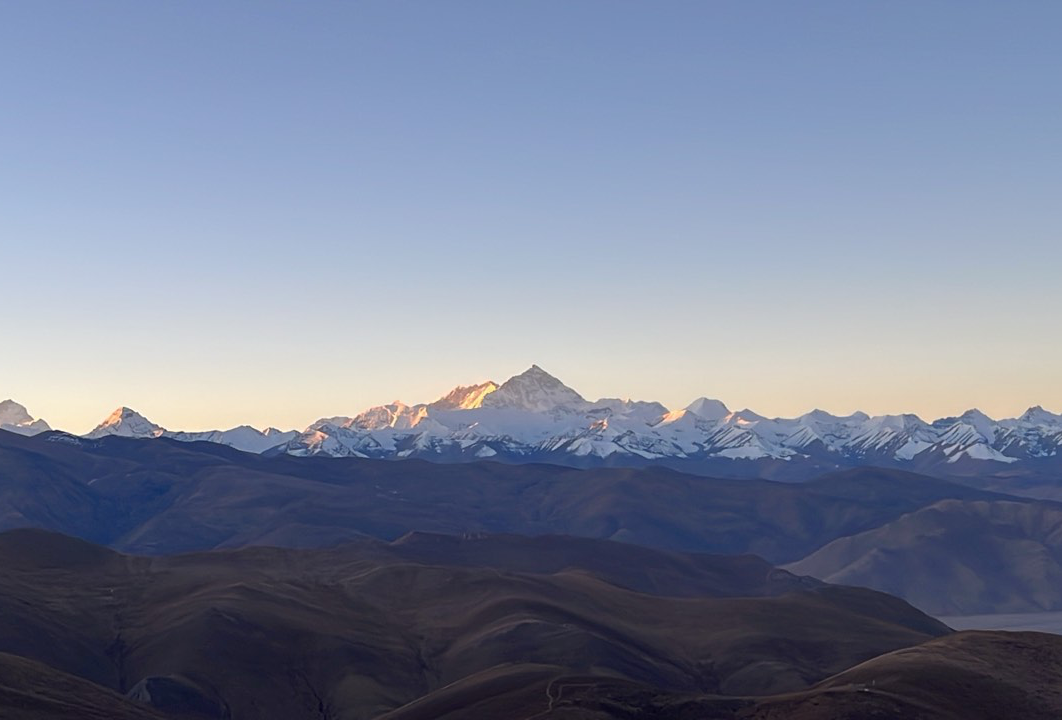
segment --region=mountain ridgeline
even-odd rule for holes
[[[994,420],[977,410],[929,422],[911,414],[874,416],[859,412],[842,418],[818,409],[794,419],[767,418],[751,410],[732,411],[716,399],[699,398],[682,410],[670,410],[659,403],[614,399],[590,401],[536,365],[500,384],[490,381],[457,388],[433,403],[407,405],[400,402],[372,408],[354,416],[322,418],[301,431],[259,430],[248,426],[203,432],[174,432],[155,424],[130,408],[120,408],[84,437],[90,439],[112,436],[208,441],[258,453],[389,459],[420,458],[454,463],[488,459],[512,463],[545,462],[581,467],[659,465],[705,475],[775,477],[798,480],[826,470],[868,465],[894,467],[941,476],[1056,473],[1062,466],[1062,417],[1037,406],[1012,419]],[[48,431],[47,423],[32,420],[24,408],[8,401],[0,410],[2,427],[25,435]]]

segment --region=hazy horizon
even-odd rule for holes
[[[1060,94],[1062,6],[1044,1],[1014,6],[959,3],[637,3],[592,1],[576,3],[197,4],[121,2],[9,3],[0,8],[0,158],[0,246],[8,308],[0,321],[0,391],[64,430],[87,431],[118,405],[128,405],[167,428],[195,430],[246,424],[292,427],[398,400],[431,401],[458,384],[507,378],[536,362],[587,397],[629,396],[681,407],[703,394],[771,416],[795,416],[817,407],[839,414],[912,412],[931,419],[977,407],[993,417],[1014,417],[1033,404],[1062,412],[1062,344],[1057,337],[1062,257]]]
[[[302,429],[321,418],[339,416],[354,416],[373,406],[401,402],[409,406],[436,401],[459,386],[467,386],[492,381],[500,385],[513,375],[503,377],[485,377],[469,381],[458,382],[428,397],[408,398],[397,396],[390,401],[346,409],[340,412],[319,413],[304,422],[287,423],[277,422],[252,422],[247,420],[211,425],[193,426],[177,425],[160,419],[168,416],[164,407],[159,413],[130,403],[120,402],[88,422],[75,425],[66,425],[57,422],[47,415],[38,414],[33,406],[15,397],[7,398],[0,391],[0,401],[10,399],[25,406],[34,417],[48,421],[54,429],[83,434],[93,429],[112,412],[122,407],[127,407],[168,430],[201,431],[230,428],[240,425],[251,425],[260,429],[273,427],[283,430]],[[591,394],[583,393],[579,387],[572,387],[570,383],[565,383],[591,401],[609,398],[660,402],[672,411],[684,408],[695,400],[704,397],[722,401],[732,412],[749,409],[767,417],[797,417],[813,410],[824,410],[838,416],[846,416],[861,411],[872,415],[892,415],[913,412],[924,420],[930,421],[945,417],[959,416],[967,410],[978,409],[997,420],[1017,417],[1030,408],[1044,403],[1034,403],[1013,411],[997,413],[972,405],[941,414],[924,414],[908,409],[891,412],[878,412],[859,407],[839,411],[818,404],[800,410],[783,413],[768,412],[758,407],[728,400],[722,397],[703,393],[679,402],[667,403],[653,396],[637,397],[617,393]],[[223,410],[228,417],[234,415],[232,408],[211,408],[212,411]],[[565,378],[549,373],[564,383]],[[1043,406],[1049,411],[1062,409]],[[550,368],[541,368],[548,372]]]

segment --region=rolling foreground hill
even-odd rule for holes
[[[286,720],[625,720],[634,719],[799,720],[1057,718],[1062,710],[1062,637],[1031,633],[952,632],[897,598],[868,590],[830,586],[776,569],[758,558],[668,553],[599,540],[553,537],[407,535],[396,542],[362,541],[321,551],[254,548],[167,557],[135,557],[41,530],[0,533],[0,716],[17,720],[160,720],[167,718]]]
[[[903,718],[909,720],[1054,720],[1062,716],[1062,637],[1038,633],[1011,633],[966,631],[878,657],[827,680],[808,691],[766,701],[744,717],[754,720],[863,720],[867,718]]]
[[[1057,720],[1062,714],[1062,637],[1035,633],[967,632],[954,634],[880,656],[826,680],[805,691],[760,698],[734,698],[668,692],[624,680],[575,676],[556,679],[538,676],[539,697],[526,690],[512,690],[509,678],[500,672],[491,677],[489,685],[496,692],[473,705],[456,709],[463,688],[456,687],[435,702],[423,701],[382,716],[381,720],[488,720],[513,717],[522,720],[624,720],[647,717],[656,720]],[[527,707],[542,707],[541,711],[527,713]]]
[[[215,718],[372,718],[388,713],[422,713],[424,707],[467,708],[499,696],[531,694],[537,700],[527,708],[546,710],[546,683],[621,681],[665,693],[749,696],[799,690],[872,657],[947,634],[947,628],[897,599],[868,590],[827,586],[787,574],[756,558],[723,558],[662,553],[607,542],[553,538],[442,538],[415,534],[391,545],[373,541],[316,551],[257,548],[162,558],[132,557],[59,535],[29,530],[0,534],[0,649],[131,698],[148,701],[159,711]],[[115,698],[99,689],[97,702]]]

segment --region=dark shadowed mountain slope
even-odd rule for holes
[[[424,462],[252,456],[217,444],[107,437],[93,442],[55,434],[28,438],[0,432],[0,529],[33,525],[72,534],[127,551],[156,554],[255,544],[287,546],[322,546],[364,536],[392,540],[408,532],[558,534],[620,540],[657,548],[730,554],[754,553],[774,562],[796,561],[836,538],[869,530],[944,498],[997,499],[999,495],[897,471],[866,469],[849,471],[799,485],[753,480],[723,480],[686,475],[661,468],[576,470],[547,465],[505,465],[494,463],[443,465]]]
[[[0,653],[0,715],[6,720],[163,720],[165,716],[146,705],[128,699],[119,694],[88,681],[56,670],[46,665],[17,656]]]
[[[515,572],[552,574],[568,570],[587,572],[613,585],[653,595],[677,597],[750,597],[773,596],[800,589],[812,589],[821,584],[809,578],[801,578],[775,568],[761,558],[751,555],[736,556],[693,554],[654,550],[633,545],[569,536],[540,536],[534,537],[499,535],[456,536],[422,533],[411,533],[390,544],[377,543],[370,545],[386,557],[409,562],[467,567],[483,567]]]
[[[450,689],[465,688],[462,702],[474,703],[499,677],[516,687],[536,687],[544,679],[577,675],[627,680],[674,693],[757,695],[802,688],[871,657],[948,633],[944,626],[895,598],[864,589],[819,586],[771,597],[778,584],[755,574],[778,572],[752,559],[736,561],[632,550],[627,570],[616,567],[627,546],[598,542],[598,552],[578,540],[570,553],[547,549],[544,560],[526,561],[521,556],[565,539],[530,539],[522,552],[517,538],[463,540],[451,552],[445,542],[413,537],[392,545],[370,542],[312,552],[261,547],[172,557],[132,557],[39,531],[16,531],[0,535],[0,650],[34,659],[121,693],[196,709],[202,717],[307,718],[372,718]],[[626,590],[601,579],[612,575],[643,585],[664,567],[662,589],[675,597]],[[760,597],[728,597],[745,586]]]
[[[827,581],[871,587],[900,596],[926,611],[941,615],[1004,612],[1032,612],[1062,609],[1062,509],[1053,504],[1004,501],[944,500],[903,516],[878,528],[834,541],[804,559],[786,567],[794,572],[812,575]]]

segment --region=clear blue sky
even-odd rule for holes
[[[931,418],[977,405],[991,414],[1012,416],[1034,402],[1062,412],[1062,282],[1062,4],[1055,2],[656,2],[537,0],[524,2],[0,2],[0,269],[6,302],[0,320],[0,399],[9,395],[56,425],[83,432],[121,403],[169,427],[192,429],[247,423],[291,426],[397,399],[431,400],[458,383],[505,378],[536,362],[588,396],[650,397],[676,407],[704,394],[769,414],[792,415],[818,406],[837,412],[918,412]]]

